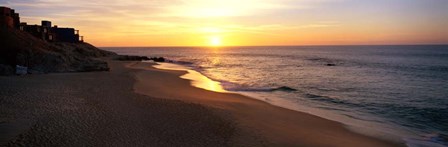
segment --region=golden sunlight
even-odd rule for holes
[[[215,81],[212,80],[198,72],[193,70],[187,70],[188,73],[184,75],[181,76],[181,78],[192,80],[191,83],[193,86],[204,89],[217,92],[227,92],[222,86],[219,82]]]
[[[212,91],[219,92],[227,92],[222,86],[220,82],[214,81],[205,76],[198,72],[193,70],[191,70],[180,65],[169,63],[158,63],[158,65],[156,65],[152,66],[159,69],[176,70],[187,71],[187,74],[182,75],[181,78],[191,80],[191,84],[196,87]]]
[[[220,46],[221,44],[221,38],[217,36],[214,36],[210,37],[210,45],[215,46]]]

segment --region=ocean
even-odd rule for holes
[[[448,146],[448,45],[430,45],[400,46],[268,46],[246,47],[119,47],[101,48],[121,54],[164,57],[173,63],[181,65],[189,69],[194,70],[215,81],[219,81],[225,90],[250,96],[278,106],[313,114],[325,118],[346,124],[351,130],[374,136],[404,140],[408,146]]]

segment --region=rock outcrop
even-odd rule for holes
[[[95,59],[96,58],[110,56],[114,56],[117,54],[112,52],[101,50],[87,43],[46,42],[31,35],[25,32],[8,28],[0,28],[0,75],[9,75],[13,74],[15,66],[19,65],[28,67],[28,73],[40,73],[63,72],[74,72],[97,71],[107,71],[109,68],[106,62]]]
[[[154,57],[148,58],[147,56],[143,56],[127,55],[118,55],[113,59],[121,61],[142,61],[151,60],[155,62],[163,62],[168,61],[163,57]]]
[[[163,57],[153,57],[149,59],[152,60],[155,62],[164,62],[167,60]]]
[[[124,61],[140,61],[149,60],[151,59],[146,56],[142,56],[126,55],[119,55],[114,58],[115,60]]]

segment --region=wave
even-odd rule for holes
[[[172,63],[181,65],[189,67],[194,70],[199,72],[205,76],[215,81],[217,81],[221,83],[225,90],[239,92],[237,91],[252,92],[272,92],[276,91],[291,92],[297,91],[298,90],[287,86],[271,87],[254,87],[242,86],[238,84],[211,78],[204,74],[201,67],[195,66],[195,63],[190,61],[175,60],[169,59],[167,60],[171,63]]]
[[[448,144],[446,143],[448,140],[448,136],[440,134],[434,133],[430,133],[432,134],[427,134],[420,138],[404,138],[405,142],[406,140],[406,145],[410,147],[431,146],[432,147],[446,147]]]
[[[169,59],[168,61],[171,63],[173,63],[183,65],[192,65],[195,63],[186,61],[181,61]]]
[[[305,97],[312,100],[319,101],[323,102],[336,104],[341,105],[352,107],[366,107],[365,105],[351,102],[346,100],[335,98],[329,96],[313,94],[309,93],[305,93]]]
[[[264,88],[257,88],[243,87],[229,88],[225,88],[226,90],[233,91],[239,91],[256,92],[272,92],[276,91],[291,92],[297,91],[298,90],[287,86],[279,86],[281,87],[268,88],[270,87]]]

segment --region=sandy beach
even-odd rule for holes
[[[179,78],[185,71],[162,70],[153,68],[150,63],[109,61],[111,72],[69,73],[0,77],[0,146],[15,146],[19,145],[34,146],[401,146],[401,144],[370,137],[351,132],[339,123],[308,114],[277,107],[261,101],[237,94],[212,92],[191,86],[190,81]]]

